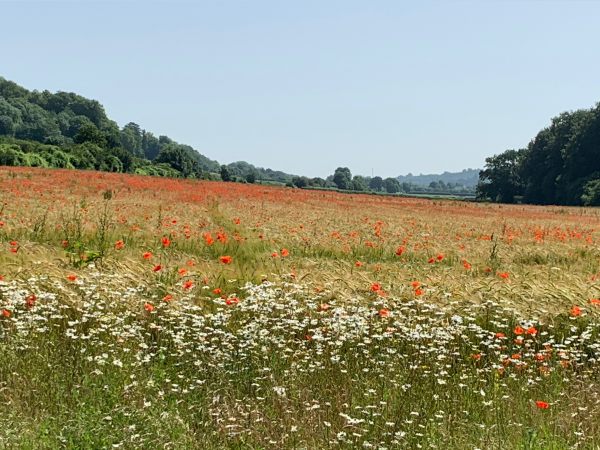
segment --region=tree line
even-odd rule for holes
[[[508,203],[520,202],[535,204],[577,205],[600,206],[600,103],[592,108],[563,113],[552,119],[550,125],[539,132],[525,148],[507,150],[503,153],[486,158],[486,164],[480,175],[477,191],[478,198],[492,201]]]
[[[102,105],[97,101],[88,99],[77,94],[68,92],[30,91],[13,82],[0,77],[0,165],[86,169],[162,176],[219,179],[223,167],[219,163],[206,157],[189,145],[181,144],[165,135],[157,136],[141,128],[138,124],[131,122],[120,128],[115,121],[108,118]],[[231,180],[244,181],[258,179],[282,183],[291,182],[292,175],[269,169],[258,168],[245,162],[237,162],[225,166]]]

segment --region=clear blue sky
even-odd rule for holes
[[[172,2],[1,1],[0,74],[30,89],[73,91],[100,101],[120,126],[132,120],[157,135],[165,134],[221,162],[245,160],[261,166],[312,176],[328,176],[338,166],[348,166],[354,174],[392,176],[408,173],[452,171],[483,166],[484,158],[509,148],[525,146],[536,133],[561,111],[593,106],[600,98],[600,2],[488,1],[458,2],[344,1],[297,1],[273,0]]]

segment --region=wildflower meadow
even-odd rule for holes
[[[591,208],[543,207],[410,198],[81,171],[0,167],[0,448],[15,449],[356,449],[591,449],[600,447],[600,210]]]

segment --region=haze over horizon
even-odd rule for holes
[[[582,2],[422,2],[410,4],[388,1],[365,3],[351,1],[286,3],[272,1],[215,3],[165,2],[24,2],[1,2],[4,35],[11,37],[0,44],[5,63],[0,75],[29,89],[74,92],[99,101],[120,126],[131,121],[156,134],[165,134],[222,163],[244,160],[253,164],[300,175],[327,177],[339,166],[348,166],[354,174],[390,176],[451,171],[483,167],[485,157],[525,145],[560,112],[593,106],[600,98],[597,82],[600,77],[600,61],[593,57],[600,30],[597,24],[600,3]]]

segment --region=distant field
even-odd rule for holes
[[[600,383],[598,376],[600,309],[600,209],[495,205],[468,202],[354,194],[243,184],[171,179],[106,173],[1,167],[0,178],[0,448],[503,448],[597,448],[600,444]]]

